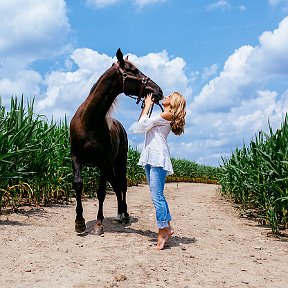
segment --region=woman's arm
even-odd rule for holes
[[[139,119],[144,115],[148,115],[149,111],[150,111],[151,107],[153,104],[154,103],[152,99],[152,93],[149,93],[145,98],[144,102],[145,104],[143,110],[141,112]]]
[[[159,125],[163,125],[163,119],[168,120],[169,116],[171,113],[169,112],[159,115],[156,117],[148,117],[148,114],[151,108],[151,107],[154,103],[152,98],[152,94],[151,93],[146,96],[146,97],[144,101],[145,105],[141,112],[140,116],[137,122],[135,122],[130,126],[129,130],[133,132],[134,133],[144,133],[151,129],[153,127]]]

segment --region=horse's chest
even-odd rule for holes
[[[83,146],[83,151],[87,156],[88,154],[88,158],[94,156],[101,156],[105,157],[105,156],[109,155],[110,147],[111,146],[109,142],[103,143],[91,140],[92,141],[86,141]]]

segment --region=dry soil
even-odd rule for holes
[[[287,238],[277,238],[268,236],[269,229],[261,226],[255,221],[239,217],[239,213],[232,203],[221,197],[217,185],[182,183],[168,183],[164,189],[171,211],[175,233],[169,241],[169,246],[163,251],[155,250],[157,228],[155,222],[154,208],[151,203],[147,185],[128,188],[128,207],[132,222],[126,225],[117,223],[114,219],[116,212],[116,196],[108,192],[105,202],[104,236],[95,236],[90,233],[94,224],[98,203],[96,199],[84,200],[84,214],[87,224],[87,231],[81,237],[74,232],[75,204],[67,205],[56,205],[52,207],[24,207],[19,214],[0,215],[0,287],[33,287],[37,288],[72,287],[82,288],[103,287],[174,287],[201,288],[227,287],[288,288],[288,245]]]

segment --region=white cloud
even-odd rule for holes
[[[46,76],[45,81],[47,88],[44,98],[38,102],[37,108],[40,113],[46,111],[49,115],[53,115],[56,119],[54,112],[55,107],[59,108],[60,107],[64,110],[68,117],[72,115],[75,111],[75,110],[87,96],[92,86],[105,70],[111,66],[113,62],[112,58],[104,54],[100,54],[97,52],[86,48],[81,49],[76,49],[70,57],[71,59],[78,67],[76,71],[69,72],[57,71],[53,71]]]
[[[215,78],[205,85],[201,92],[195,99],[193,105],[194,109],[201,111],[219,111],[231,108],[240,104],[242,100],[254,96],[245,93],[248,88],[253,94],[253,87],[256,89],[263,89],[269,82],[270,78],[288,73],[288,60],[286,51],[288,51],[288,16],[281,21],[278,28],[271,32],[264,32],[259,38],[259,46],[254,47],[250,46],[243,46],[235,51],[227,60],[224,65],[223,71]]]
[[[70,31],[70,26],[66,14],[66,5],[64,0],[55,0],[47,1],[29,0],[25,1],[19,5],[19,1],[16,0],[0,1],[0,17],[1,21],[0,30],[0,55],[1,59],[0,72],[0,78],[14,78],[16,82],[10,93],[18,93],[17,87],[23,85],[23,81],[19,78],[15,78],[15,74],[30,69],[31,64],[36,60],[61,54],[68,49],[69,43],[68,39]],[[36,89],[26,90],[26,93],[34,93]],[[3,95],[3,91],[0,90],[0,94]]]
[[[184,136],[182,140],[185,144],[180,147],[183,148],[188,159],[194,159],[201,163],[205,164],[209,163],[216,166],[222,158],[219,156],[228,156],[237,146],[241,147],[245,141],[247,145],[256,134],[260,130],[268,131],[268,119],[274,129],[278,128],[285,115],[288,108],[288,90],[281,95],[274,91],[266,90],[264,91],[256,91],[251,99],[243,100],[238,106],[234,107],[229,112],[212,112],[198,113],[192,110],[192,115],[187,119],[188,125]],[[176,145],[173,151],[177,151]]]
[[[181,136],[181,140],[176,136],[171,136],[169,140],[172,156],[177,157],[191,159],[204,164],[218,165],[221,156],[227,156],[237,146],[241,146],[244,140],[247,144],[259,129],[267,129],[269,119],[272,126],[277,128],[288,108],[288,91],[281,92],[281,85],[276,90],[273,84],[281,79],[287,77],[287,69],[288,65],[286,57],[288,32],[288,16],[280,23],[278,28],[273,31],[266,31],[259,38],[259,44],[254,47],[249,45],[240,47],[226,60],[222,71],[205,85],[200,93],[192,98],[191,79],[187,76],[194,74],[186,70],[186,64],[183,58],[177,57],[170,57],[166,49],[158,53],[151,53],[143,56],[129,55],[129,59],[143,72],[160,85],[166,95],[175,90],[183,94],[188,100],[186,127],[184,136]],[[38,111],[46,114],[44,115],[63,118],[65,113],[70,119],[77,108],[87,96],[92,86],[104,71],[109,68],[115,60],[115,56],[109,56],[87,48],[82,48],[74,51],[65,63],[71,63],[66,67],[74,67],[74,71],[54,71],[48,73],[43,80],[40,75],[34,74],[30,84],[25,79],[22,83],[28,83],[36,92],[40,85],[46,85],[46,91],[42,94],[42,98],[36,102]],[[140,109],[134,102],[124,96],[120,96],[117,117],[127,129],[135,119],[137,119]],[[130,144],[140,147],[143,139],[129,133]],[[202,71],[208,76],[217,73],[217,65],[212,65]],[[0,88],[7,87],[7,91],[12,87],[13,79],[9,82],[5,81],[0,84]],[[18,91],[26,88],[20,85]]]
[[[222,10],[226,10],[231,8],[231,7],[230,3],[226,0],[220,0],[212,4],[208,5],[207,9],[210,10],[218,10],[218,9]]]
[[[224,110],[232,106],[238,105],[240,100],[242,96],[238,89],[244,85],[251,83],[251,81],[248,70],[250,69],[249,65],[245,65],[250,54],[254,49],[250,46],[244,46],[237,50],[236,50],[234,54],[229,57],[224,66],[224,68],[220,75],[213,79],[206,85],[203,88],[199,95],[197,95],[193,104],[193,109],[200,111],[215,111]]]
[[[168,0],[133,0],[134,3],[140,8],[153,4],[162,3],[166,2]]]
[[[254,98],[248,100],[244,100],[239,107],[231,108],[231,114],[238,115],[236,119],[232,120],[231,122],[236,131],[240,135],[245,135],[248,131],[250,135],[257,132],[260,128],[267,128],[268,120],[269,117],[272,124],[278,124],[282,120],[283,116],[283,108],[287,110],[288,106],[282,107],[283,101],[286,97],[284,94],[281,101],[277,101],[277,92],[273,91],[266,90],[264,91],[256,91],[256,94]]]
[[[154,80],[162,87],[164,94],[169,95],[173,90],[178,91],[184,95],[188,98],[192,95],[192,90],[189,84],[189,80],[184,70],[186,65],[185,61],[181,58],[177,57],[170,59],[167,51],[163,50],[162,52],[158,53],[150,53],[146,56],[138,57],[134,55],[130,55],[129,59],[139,67],[142,71],[144,73],[150,76]]]
[[[235,148],[242,145],[244,140],[247,144],[260,129],[268,130],[268,118],[273,128],[278,128],[279,125],[288,109],[288,95],[287,91],[281,92],[285,85],[277,85],[279,92],[268,87],[275,87],[275,83],[281,83],[283,79],[287,78],[288,70],[288,61],[286,52],[288,49],[288,17],[285,17],[280,23],[278,28],[273,31],[265,31],[259,38],[259,45],[254,47],[250,46],[243,46],[236,50],[227,60],[224,65],[222,72],[203,87],[202,91],[198,94],[190,104],[189,108],[191,111],[190,125],[187,132],[191,139],[198,139],[191,142],[198,150],[194,152],[198,157],[198,161],[208,160],[210,154],[212,162],[216,151],[220,152],[227,155],[227,147]],[[218,149],[211,143],[219,143]],[[202,158],[201,153],[207,156]]]
[[[127,4],[128,3],[122,0],[86,0],[87,5],[91,6],[95,8],[103,8],[114,5],[114,4],[123,3]],[[163,3],[167,1],[168,0],[131,0],[131,2],[135,4],[138,8],[142,8],[146,6],[159,3]]]
[[[65,1],[61,0],[42,1],[34,0],[29,0],[25,1],[19,5],[19,1],[15,0],[8,1],[0,1],[0,16],[1,20],[0,33],[0,53],[5,55],[18,54],[37,55],[37,57],[44,54],[51,53],[53,49],[63,45],[63,37],[67,36],[70,28],[68,20],[66,16],[66,6]]]
[[[243,12],[247,10],[247,7],[246,6],[242,4],[238,6],[235,6],[231,5],[230,1],[226,0],[220,0],[207,6],[206,7],[207,10],[210,11],[220,10],[225,11],[233,9],[236,10],[241,10],[239,11]]]
[[[262,34],[259,38],[260,43],[259,47],[256,47],[255,49],[254,63],[258,63],[258,67],[265,69],[264,73],[279,74],[288,74],[288,59],[287,55],[288,43],[288,17],[285,17],[280,23],[278,28],[273,31],[267,31]]]
[[[66,5],[64,0],[55,0],[47,1],[29,0],[25,1],[19,5],[19,1],[16,0],[0,1],[0,17],[1,21],[0,30],[0,57],[1,61],[0,68],[0,93],[3,103],[7,102],[4,98],[9,98],[13,95],[20,95],[24,93],[29,96],[39,95],[43,84],[42,76],[38,72],[31,70],[31,65],[33,61],[57,55],[67,50],[69,43],[68,39],[70,31],[70,26],[66,14]]]
[[[2,99],[2,104],[7,105],[10,101],[10,96],[17,96],[24,95],[34,97],[35,95],[39,95],[40,91],[40,86],[42,83],[42,76],[38,72],[30,70],[24,70],[15,74],[15,76],[11,78],[0,78],[0,95]],[[29,92],[27,95],[27,90]]]
[[[270,5],[276,7],[276,6],[280,6],[284,12],[287,12],[288,10],[288,0],[270,0],[268,1]]]
[[[284,3],[284,4],[288,4],[288,1],[286,0],[269,0],[269,4],[274,5],[278,5]]]
[[[103,8],[117,3],[121,1],[118,0],[86,0],[86,3],[90,6],[92,6],[96,8]]]
[[[247,7],[244,5],[240,5],[239,8],[240,12],[241,10],[242,12],[247,10]]]
[[[220,157],[229,155],[232,149],[243,144],[243,139],[247,143],[260,128],[267,129],[268,119],[276,129],[288,108],[287,76],[288,72],[288,16],[279,23],[279,27],[273,31],[266,31],[261,35],[257,46],[248,45],[240,47],[224,62],[223,70],[219,72],[216,64],[204,68],[201,75],[196,71],[187,71],[185,60],[179,57],[171,57],[166,50],[158,53],[151,53],[143,56],[129,55],[129,59],[142,71],[160,85],[166,95],[176,90],[183,94],[188,100],[186,127],[184,137],[169,136],[172,156],[195,160],[201,163],[217,165]],[[15,1],[1,1],[0,8],[1,25],[0,30],[0,94],[4,103],[13,95],[37,95],[36,106],[38,111],[48,116],[53,115],[55,119],[63,118],[65,113],[70,118],[80,104],[87,96],[92,86],[104,71],[109,68],[115,59],[114,55],[106,55],[87,48],[76,49],[66,60],[61,69],[52,71],[45,75],[41,75],[29,67],[32,62],[48,55],[53,56],[56,51],[63,51],[69,42],[69,23],[66,17],[65,1],[54,0],[43,2],[28,0],[19,9]],[[133,120],[137,119],[140,109],[134,102],[122,95],[119,102],[117,117],[128,128]],[[192,80],[201,82],[210,79],[198,95],[192,96]],[[229,9],[229,1],[217,1],[214,8]],[[144,139],[129,134],[130,142],[139,146]],[[138,7],[162,1],[133,1]],[[270,1],[270,5],[285,4],[284,1]],[[101,1],[111,5],[119,1]],[[29,48],[26,43],[36,43]],[[9,18],[14,19],[9,24]],[[31,13],[36,16],[30,17]]]
[[[75,50],[70,57],[70,61],[73,61],[77,67],[75,71],[64,72],[62,71],[53,71],[46,76],[45,82],[47,86],[47,90],[44,97],[38,103],[37,108],[39,112],[44,112],[54,116],[54,107],[66,108],[66,113],[69,119],[76,109],[87,96],[92,86],[96,81],[112,64],[116,57],[111,57],[86,48]],[[133,62],[143,73],[147,75],[163,88],[163,92],[167,95],[173,91],[178,91],[189,98],[192,92],[189,86],[189,80],[184,71],[186,63],[183,59],[178,57],[170,59],[166,50],[159,53],[151,53],[145,56],[138,57],[132,54],[129,55],[129,60]],[[129,99],[120,99],[121,107],[121,111],[118,111],[118,116],[131,122],[131,118],[128,110],[136,108],[137,114],[139,110]]]
[[[212,64],[211,66],[207,67],[206,66],[203,70],[202,76],[201,74],[202,80],[206,80],[217,73],[218,68],[217,64]]]

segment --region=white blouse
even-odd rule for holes
[[[139,121],[134,123],[130,128],[134,133],[145,133],[145,137],[144,146],[139,159],[138,165],[144,166],[148,164],[155,167],[163,167],[163,169],[167,171],[167,175],[173,174],[173,169],[170,157],[170,154],[167,142],[167,137],[171,130],[170,121],[163,118],[159,115],[149,118],[148,115],[143,115],[139,120]]]

